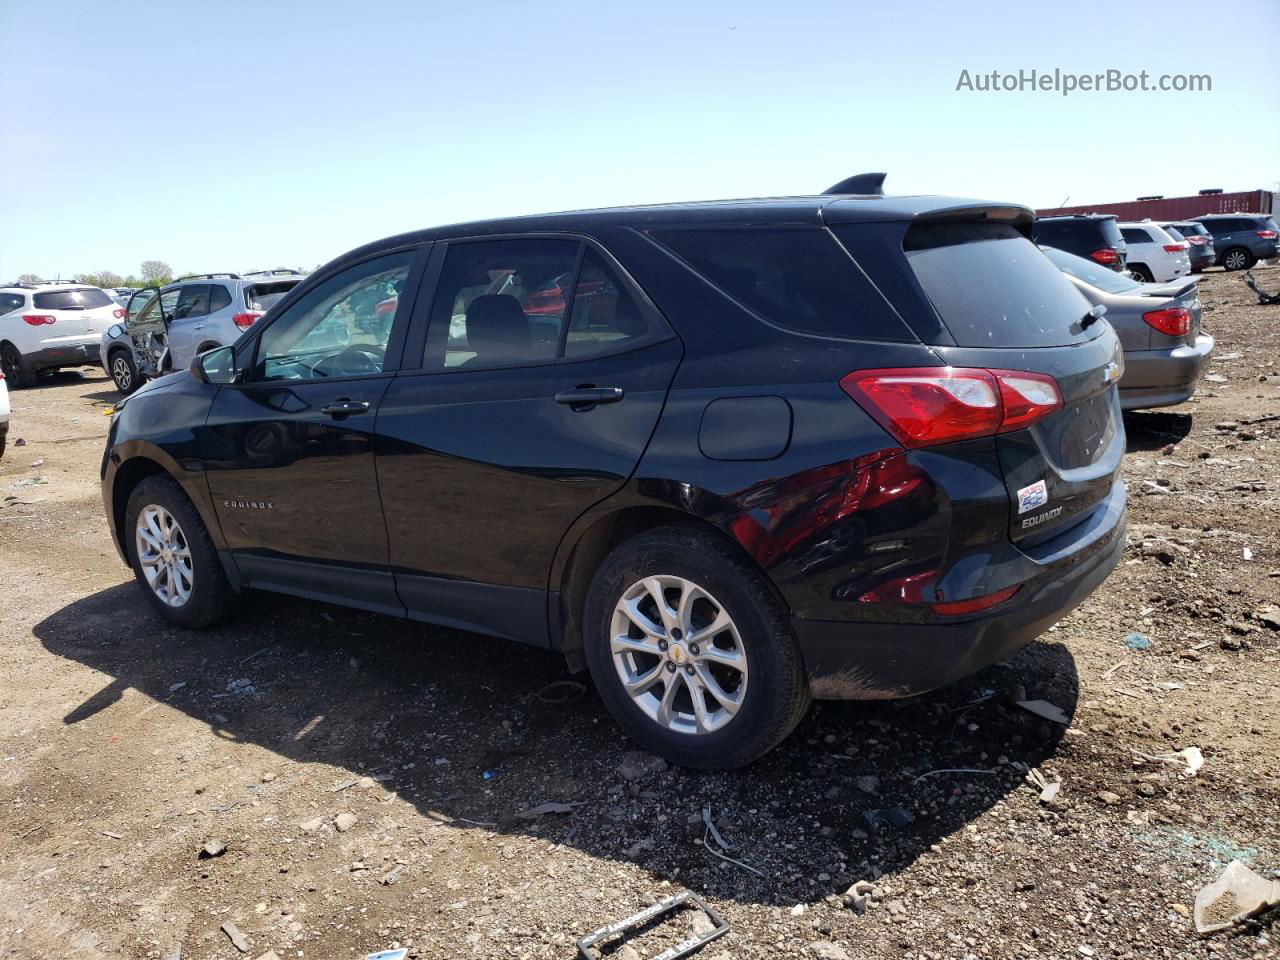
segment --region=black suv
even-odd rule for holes
[[[1114,333],[1029,239],[1033,213],[1022,207],[934,197],[820,196],[565,213],[435,228],[371,244],[329,263],[291,291],[235,345],[201,354],[186,373],[153,381],[116,406],[102,465],[103,499],[114,539],[156,609],[172,623],[202,628],[227,614],[244,588],[261,588],[519,640],[565,653],[572,668],[588,667],[604,702],[636,741],[678,763],[709,768],[742,765],[779,743],[800,719],[810,698],[892,698],[928,690],[972,672],[1029,642],[1102,583],[1123,549],[1124,490],[1118,475],[1125,440],[1116,388],[1123,359]]]
[[[1114,214],[1088,214],[1039,218],[1033,225],[1033,239],[1038,244],[1064,250],[1122,273],[1126,271],[1127,247]]]
[[[1251,268],[1259,261],[1276,257],[1280,230],[1275,221],[1267,214],[1222,214],[1201,216],[1193,219],[1205,227],[1212,236],[1217,254],[1217,263],[1227,270],[1241,270]]]

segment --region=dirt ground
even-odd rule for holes
[[[1280,507],[1280,307],[1261,307],[1235,275],[1209,274],[1200,285],[1216,356],[1195,400],[1167,411],[1129,415],[1130,546],[1119,568],[1096,594],[1028,649],[952,688],[898,703],[818,703],[790,740],[741,773],[695,773],[637,759],[592,692],[563,703],[564,662],[541,650],[285,598],[257,595],[230,626],[197,635],[168,628],[153,616],[109,542],[96,482],[113,389],[99,369],[65,373],[13,397],[13,427],[0,481],[0,958],[349,958],[400,945],[413,957],[572,958],[577,937],[683,889],[699,893],[732,927],[699,958],[1280,957],[1273,918],[1202,940],[1187,916],[1196,891],[1236,857],[1271,877],[1280,871],[1280,628]],[[635,947],[647,956],[685,936],[694,920],[681,916],[651,929]],[[1070,716],[1069,726],[1046,721],[1013,704],[1025,697],[1053,702]],[[855,880],[875,881],[878,892],[861,915],[841,899]],[[1191,747],[1205,756],[1199,775],[1150,757]],[[735,864],[704,846],[708,808]],[[1047,804],[1024,777],[1031,768],[1062,787]],[[520,816],[546,801],[573,805],[565,812]],[[1280,288],[1280,268],[1256,271],[1268,288]]]

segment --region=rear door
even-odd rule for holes
[[[457,241],[437,250],[435,294],[420,297],[415,329],[424,335],[408,348],[418,369],[401,371],[388,388],[378,418],[378,478],[387,518],[390,558],[400,596],[412,618],[452,624],[543,645],[547,644],[546,591],[553,554],[567,528],[587,509],[616,490],[635,469],[658,419],[682,350],[656,310],[603,250],[574,237]]]
[[[186,369],[195,355],[203,334],[204,321],[209,312],[210,285],[206,283],[189,283],[182,286],[169,322],[169,343],[173,369],[178,370]]]
[[[180,288],[173,287],[163,291],[158,288],[146,288],[133,293],[126,308],[125,327],[134,344],[136,353],[142,360],[147,375],[154,376],[163,372],[162,366],[168,347],[168,324],[178,300]]]

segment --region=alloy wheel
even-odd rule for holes
[[[133,375],[127,356],[118,353],[111,363],[111,374],[118,389],[124,393],[128,392],[132,384]]]
[[[742,637],[723,605],[701,586],[683,577],[660,575],[640,579],[621,594],[611,619],[610,647],[613,663],[625,691],[643,713],[664,729],[683,734],[702,735],[721,730],[732,721],[742,707],[748,684],[748,662]]]
[[[190,601],[194,580],[191,552],[184,533],[175,518],[162,506],[151,503],[139,512],[135,533],[135,542],[140,566],[149,587],[162,602],[171,607],[180,607]]]
[[[1246,255],[1240,251],[1233,251],[1227,255],[1224,261],[1224,265],[1227,269],[1232,270],[1242,269],[1246,266],[1247,260]]]

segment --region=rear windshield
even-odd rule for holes
[[[1070,275],[1104,291],[1117,294],[1131,293],[1143,285],[1123,274],[1089,260],[1052,247],[1045,246],[1040,249],[1048,259],[1064,273]]]
[[[1273,232],[1280,232],[1280,227],[1278,227],[1276,221],[1270,217],[1261,221],[1259,225],[1259,229],[1264,230],[1269,230]]]
[[[1036,246],[1010,225],[990,223],[958,223],[950,224],[918,224],[909,229],[904,240],[904,253],[913,272],[959,347],[1037,347],[1065,345],[1090,339],[1100,333],[1100,324],[1081,331],[1079,323],[1091,306]]]
[[[293,280],[256,284],[245,288],[245,304],[247,309],[257,311],[265,311],[281,299],[299,280]]]
[[[1035,238],[1039,242],[1051,243],[1055,242],[1071,242],[1081,244],[1096,244],[1100,247],[1120,245],[1125,241],[1116,220],[1111,218],[1085,219],[1057,220],[1037,221],[1033,229]]]
[[[845,338],[912,342],[916,339],[826,228],[796,228],[673,229],[655,231],[652,235],[695,269],[701,275],[758,316],[781,327],[812,334]]]
[[[50,310],[87,309],[111,305],[113,301],[103,290],[92,288],[74,288],[33,294],[33,308]]]
[[[1205,236],[1210,234],[1203,224],[1197,223],[1180,223],[1171,225],[1175,229],[1185,238],[1192,235]]]

